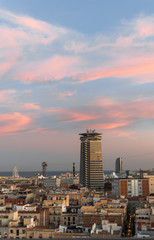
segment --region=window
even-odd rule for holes
[[[13,233],[13,230],[11,228],[10,233]]]
[[[23,229],[22,232],[24,235],[26,231]]]
[[[19,236],[19,230],[17,229],[16,231],[16,235]]]

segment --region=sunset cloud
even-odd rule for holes
[[[43,63],[35,63],[35,66],[27,65],[27,70],[22,69],[21,74],[17,75],[16,76],[17,79],[22,80],[26,82],[39,82],[44,81],[44,82],[48,81],[59,80],[66,77],[71,77],[74,73],[73,65],[78,62],[78,59],[76,58],[70,57],[56,56],[52,56],[54,57],[48,60]],[[25,74],[24,72],[25,70]]]
[[[98,118],[98,116],[90,114],[82,113],[83,112],[78,112],[66,110],[66,111],[62,113],[64,114],[59,117],[62,121],[66,123],[73,122],[80,122],[85,121],[94,120]]]
[[[76,95],[77,91],[67,91],[65,90],[61,91],[57,90],[53,90],[52,89],[51,94],[56,96],[60,99],[66,99],[71,97],[75,95]]]
[[[68,124],[66,123],[74,124],[78,123],[77,128],[85,128],[103,130],[110,130],[119,129],[119,134],[117,131],[117,136],[122,136],[129,137],[130,133],[129,132],[133,125],[139,121],[143,121],[147,120],[154,119],[154,99],[141,99],[122,101],[115,101],[109,98],[101,98],[101,97],[95,101],[95,105],[89,105],[86,109],[86,107],[78,109],[64,108],[50,108],[45,110],[47,114],[55,115],[57,120],[58,120],[63,124]],[[125,134],[125,130],[127,130],[126,132]]]
[[[17,165],[24,166],[24,170],[29,168],[40,169],[44,156],[46,161],[51,164],[50,168],[59,161],[60,168],[65,169],[71,166],[72,156],[75,163],[79,162],[79,148],[80,138],[78,133],[84,132],[88,129],[94,129],[102,134],[103,159],[105,168],[113,161],[109,169],[113,169],[115,159],[119,156],[132,155],[141,149],[145,152],[152,152],[154,139],[154,14],[151,14],[154,7],[154,2],[140,4],[138,0],[136,7],[129,1],[125,4],[118,5],[116,1],[112,1],[112,10],[109,1],[98,0],[98,2],[85,0],[87,3],[82,4],[82,12],[79,4],[69,4],[61,2],[60,6],[56,1],[29,1],[23,0],[21,4],[17,1],[2,1],[0,12],[0,134],[2,158],[3,164],[7,158],[6,168],[17,160]],[[125,169],[129,169],[133,166],[130,158]],[[140,165],[141,159],[139,156],[136,166],[147,167]],[[154,159],[151,158],[151,165]],[[69,162],[67,167],[65,162]]]
[[[41,109],[40,106],[36,105],[38,104],[32,103],[26,103],[21,106],[20,107],[21,110],[40,110]]]
[[[38,129],[31,130],[30,133],[43,134],[56,134],[60,132],[56,130],[49,130],[42,128],[36,128]]]
[[[63,108],[50,108],[45,111],[48,113],[56,114],[58,119],[64,123],[79,122],[92,120],[100,118],[99,117],[99,116],[92,114],[84,113],[80,111],[76,111],[71,109]]]
[[[117,122],[105,123],[99,123],[91,124],[87,125],[88,130],[89,129],[108,130],[117,128],[121,127],[128,126],[130,122],[126,121],[124,122],[119,122],[115,123]]]
[[[47,23],[43,21],[35,19],[31,17],[25,16],[24,15],[22,16],[16,15],[11,12],[7,11],[1,9],[0,11],[1,19],[8,22],[13,23],[17,25],[22,27],[25,32],[28,32],[25,30],[31,30],[31,33],[35,33],[41,34],[36,36],[38,36],[38,41],[40,38],[40,42],[45,43],[47,43],[55,39],[60,34],[65,34],[66,30],[65,29],[61,27],[57,27],[53,25]]]
[[[7,89],[3,90],[0,90],[0,103],[6,103],[4,104],[9,103],[13,101],[12,98],[16,95],[17,91],[13,89]]]
[[[88,124],[88,128],[102,129],[102,130],[106,129],[110,129],[123,128],[127,127],[131,128],[131,125],[141,120],[143,120],[154,119],[154,99],[138,99],[130,101],[125,101],[119,102],[111,100],[107,99],[107,102],[102,100],[102,102],[100,97],[96,104],[95,111],[98,107],[102,113],[99,119],[99,123],[96,120],[94,124]],[[100,122],[100,119],[102,119],[102,122]]]
[[[0,114],[0,135],[12,135],[17,134],[23,131],[32,123],[32,119],[24,114],[22,114],[18,112],[13,112],[15,113],[5,114]]]
[[[120,31],[116,28],[114,36],[110,33],[109,35],[90,37],[73,30],[58,26],[58,27],[46,22],[27,16],[18,15],[8,11],[0,10],[1,27],[0,32],[1,37],[0,42],[0,57],[1,61],[0,66],[0,70],[1,76],[5,74],[9,77],[27,83],[35,83],[55,81],[65,81],[73,83],[82,83],[99,79],[116,78],[116,80],[121,79],[126,79],[136,83],[146,83],[154,81],[154,60],[153,56],[154,42],[154,16],[145,16],[141,15],[129,21],[122,21]]]
[[[12,79],[11,81],[19,82],[24,85],[28,83],[34,86],[33,84],[49,84],[50,82],[64,84],[60,89],[58,84],[53,89],[49,89],[48,94],[48,103],[51,96],[51,106],[45,107],[45,100],[40,100],[40,105],[34,100],[39,98],[32,89],[22,90],[22,96],[25,99],[20,103],[20,94],[15,90],[0,90],[0,103],[8,102],[13,102],[15,95],[16,99],[12,108],[18,111],[35,111],[39,110],[39,115],[34,116],[36,119],[43,118],[43,114],[53,116],[63,125],[68,123],[77,124],[81,126],[100,129],[123,129],[131,125],[141,119],[149,119],[154,118],[153,100],[148,99],[128,100],[123,102],[119,101],[114,101],[110,97],[101,99],[97,102],[92,100],[85,106],[77,106],[75,98],[80,99],[79,95],[80,91],[76,90],[76,83],[83,83],[100,79],[115,79],[118,85],[118,80],[130,80],[129,84],[138,84],[152,82],[154,81],[154,59],[153,55],[154,43],[154,16],[139,16],[129,21],[122,21],[120,31],[116,29],[114,36],[110,33],[107,35],[102,35],[91,37],[76,31],[62,27],[53,25],[47,22],[23,15],[18,15],[8,11],[0,10],[1,15],[0,32],[1,36],[0,43],[0,70],[2,82],[4,74],[6,79]],[[40,125],[32,130],[34,132],[44,132],[49,131]],[[75,107],[69,106],[65,106],[64,102],[68,102],[70,98],[74,99]],[[66,90],[71,88],[65,88],[65,84],[73,84],[73,90]],[[43,89],[40,95],[44,98]]]
[[[153,59],[149,59],[147,62],[145,58],[144,61],[145,62],[136,63],[133,60],[132,64],[125,66],[127,65],[122,66],[123,64],[122,62],[120,68],[118,65],[112,68],[107,68],[103,70],[103,68],[101,69],[96,69],[95,71],[88,74],[83,75],[79,77],[81,81],[82,82],[99,79],[102,78],[114,78],[112,77],[119,78],[133,78],[138,76],[139,78],[142,77],[142,83],[150,81],[148,80],[150,79],[146,79],[146,76],[153,74],[154,74],[154,57]],[[145,80],[144,78],[145,77]]]

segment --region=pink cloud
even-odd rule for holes
[[[32,119],[24,114],[19,113],[17,112],[13,112],[15,113],[5,114],[0,114],[0,135],[9,135],[18,134],[20,132],[25,130],[30,123],[32,123]]]
[[[60,93],[59,94],[60,99],[61,98],[70,97],[76,94],[76,91],[65,91]]]
[[[154,99],[139,99],[131,101],[116,102],[109,98],[100,98],[93,104],[95,105],[88,106],[88,108],[84,110],[78,110],[63,108],[51,108],[45,109],[46,114],[47,113],[56,115],[58,120],[59,120],[63,123],[70,123],[81,122],[81,127],[84,128],[112,130],[113,129],[120,129],[119,136],[121,131],[121,135],[129,136],[129,130],[126,135],[124,129],[129,129],[130,126],[140,120],[149,119],[154,119]],[[82,125],[82,122],[86,122],[86,125]],[[90,121],[90,123],[87,122]]]
[[[153,17],[145,17],[137,19],[136,25],[136,29],[138,33],[139,36],[142,37],[148,37],[154,35],[154,26]]]
[[[8,60],[1,63],[0,64],[0,74],[3,75],[5,73],[15,65],[16,61],[16,59],[12,58],[8,59]]]
[[[0,93],[0,103],[8,103],[9,101],[9,103],[13,101],[12,99],[14,95],[15,97],[16,92],[17,91],[12,89],[8,89],[6,90],[1,90]]]
[[[147,75],[154,74],[154,57],[153,59],[149,59],[147,62],[147,59],[143,59],[143,62],[141,62],[141,59],[139,62],[135,62],[135,60],[132,60],[132,64],[127,65],[129,64],[128,63],[124,65],[123,62],[124,61],[121,61],[121,65],[119,64],[116,66],[112,67],[108,67],[104,68],[104,67],[96,69],[86,74],[79,76],[80,81],[83,82],[94,80],[102,78],[109,78],[113,77],[120,78],[126,78]],[[141,81],[144,82],[148,81],[146,78]],[[130,63],[130,60],[129,61]]]
[[[46,61],[36,64],[32,67],[30,65],[26,67],[26,72],[24,68],[22,71],[23,72],[16,75],[16,77],[17,79],[22,80],[26,82],[45,81],[57,80],[61,79],[65,77],[69,77],[75,74],[74,65],[76,65],[78,61],[79,60],[75,57],[68,57],[58,56],[58,55]]]
[[[100,112],[102,112],[101,116],[99,118],[103,120],[102,124],[99,119],[99,121],[88,125],[87,128],[106,129],[114,129],[123,127],[127,127],[136,122],[139,120],[150,119],[154,119],[154,100],[152,99],[139,99],[131,101],[115,102],[113,100],[109,101],[109,104],[108,104],[100,98],[99,100],[98,98],[95,107],[97,110],[97,107],[101,108]]]
[[[16,15],[8,11],[0,10],[1,18],[10,22],[13,23],[17,24],[18,26],[22,26],[23,29],[26,29],[31,30],[32,35],[34,33],[32,32],[40,33],[44,34],[43,39],[40,34],[40,41],[42,41],[42,43],[48,43],[53,40],[59,35],[57,34],[63,34],[67,31],[64,28],[56,27],[43,21],[39,20],[26,16],[22,16]]]
[[[130,131],[132,132],[126,132],[122,131],[124,132],[120,131],[115,133],[118,135],[116,136],[123,137],[133,138],[134,132]]]
[[[146,17],[140,16],[124,24],[122,30],[113,36],[96,36],[91,39],[85,35],[61,27],[57,27],[49,23],[26,16],[22,16],[14,14],[8,11],[0,10],[0,16],[2,23],[6,20],[5,24],[1,24],[0,33],[1,38],[0,41],[0,61],[0,74],[8,73],[9,77],[17,79],[26,82],[43,82],[58,80],[65,78],[67,82],[69,78],[73,78],[72,83],[82,82],[81,83],[102,78],[129,78],[139,83],[144,83],[154,81],[154,63],[153,52],[148,50],[153,48],[153,39],[149,42],[146,38],[149,36],[154,36],[154,17],[152,16]],[[56,47],[55,55],[46,54],[47,47],[51,47],[53,39]],[[71,96],[72,92],[67,91],[63,93],[59,93],[59,97],[63,98]],[[31,58],[31,52],[35,57],[38,52],[38,48],[40,49],[38,57]],[[17,27],[12,28],[11,22]],[[28,48],[28,52],[24,50]]]
[[[64,122],[66,123],[67,121],[67,123],[72,122],[78,122],[85,121],[94,120],[100,117],[95,115],[83,113],[79,112],[77,112],[66,110],[59,118]]]
[[[7,11],[0,10],[0,17],[2,21],[0,29],[0,58],[0,73],[1,75],[8,72],[8,71],[13,69],[14,73],[15,72],[26,64],[26,61],[29,62],[28,56],[29,52],[27,51],[25,52],[25,48],[29,48],[29,51],[33,50],[39,46],[37,45],[43,44],[47,44],[49,43],[62,34],[62,35],[66,33],[66,30],[63,28],[52,26],[51,24],[28,17],[19,16]],[[9,24],[12,23],[16,24],[16,27],[14,28]],[[7,23],[3,24],[6,19]],[[23,63],[20,65],[21,61]],[[16,69],[16,64],[18,66]]]
[[[49,130],[42,128],[38,128],[30,131],[32,133],[45,134],[56,134],[60,132],[56,130]]]
[[[23,93],[26,94],[31,94],[32,92],[32,90],[30,89],[26,89],[28,90],[24,90]]]
[[[75,91],[67,91],[63,90],[65,91],[52,90],[51,93],[52,94],[57,95],[59,99],[63,99],[74,96],[77,92]]]
[[[20,106],[21,111],[22,110],[40,110],[41,109],[40,106],[39,106],[34,103],[26,103]]]
[[[57,37],[57,36],[56,32],[53,32],[50,25],[45,22],[41,21],[28,17],[14,16],[16,20],[16,24],[17,23],[24,26],[45,34],[46,34],[46,36],[42,36],[42,38],[37,38],[40,42],[46,44],[56,39]]]
[[[80,111],[75,111],[71,109],[63,108],[51,108],[44,110],[48,113],[56,114],[57,115],[59,120],[60,120],[64,123],[75,122],[87,121],[91,120],[95,120],[99,118],[100,116],[95,114],[83,113]]]
[[[128,126],[131,122],[125,120],[124,122],[117,122],[101,123],[89,124],[85,126],[83,127],[85,128],[92,129],[96,129],[100,130],[98,129],[108,130],[117,128],[121,127]]]
[[[45,109],[45,112],[48,113],[55,114],[59,114],[65,112],[65,109],[63,108],[56,108],[53,107]]]

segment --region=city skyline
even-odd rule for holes
[[[144,1],[140,0],[126,2],[122,0],[81,0],[77,1],[73,0],[48,0],[44,1],[38,0],[13,0],[0,0],[0,78],[1,82],[0,89],[0,166],[2,171],[12,171],[14,165],[17,165],[19,170],[41,170],[41,162],[48,162],[48,170],[67,170],[75,161],[77,170],[80,164],[80,140],[78,134],[88,129],[95,129],[102,134],[102,146],[104,170],[114,170],[115,160],[118,156],[122,156],[125,169],[153,168],[154,153],[153,149],[154,135],[154,98],[153,94],[154,84],[154,16],[153,12],[154,6],[153,0]]]

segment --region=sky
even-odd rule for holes
[[[48,170],[72,170],[72,163],[76,162],[76,168],[79,169],[80,157],[80,140],[79,133],[84,132],[88,129],[94,129],[102,134],[102,146],[104,170],[114,170],[116,158],[122,156],[124,169],[153,168],[154,152],[153,144],[154,140],[154,0],[131,0],[127,1],[121,0],[64,0],[13,0],[0,0],[0,154],[0,171],[11,171],[14,165],[18,166],[18,171],[38,171],[42,169],[41,164],[44,160],[48,162]]]

